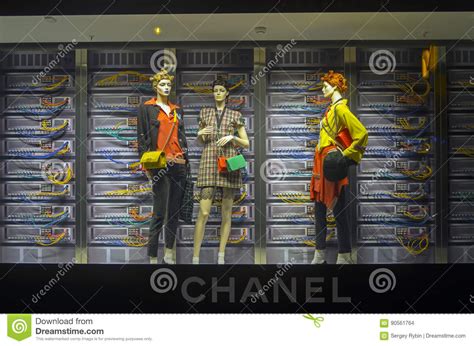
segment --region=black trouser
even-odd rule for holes
[[[148,248],[148,256],[157,257],[159,237],[162,230],[166,211],[167,215],[165,226],[165,245],[167,249],[172,249],[174,245],[178,223],[178,217],[184,192],[186,180],[186,164],[169,165],[166,169],[155,170],[151,170],[153,181],[152,187],[153,193],[153,216],[150,225],[150,230]]]
[[[345,201],[345,194],[346,186],[343,186],[333,211],[336,221],[339,253],[346,253],[351,252],[351,245],[350,232],[348,220],[348,208]],[[326,218],[327,208],[323,203],[316,201],[315,204],[315,213],[316,218],[315,222],[316,232],[316,249],[321,250],[326,248],[326,237],[327,229]]]

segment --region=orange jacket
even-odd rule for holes
[[[323,148],[321,152],[319,150],[315,150],[313,170],[310,187],[310,196],[311,200],[315,200],[324,204],[331,209],[334,207],[341,190],[344,185],[348,185],[349,183],[348,177],[345,178],[336,182],[332,182],[324,178],[323,167],[323,161],[328,152],[334,150],[338,150],[334,144]]]
[[[144,103],[146,105],[155,105],[159,107],[159,111],[156,118],[160,123],[156,149],[164,151],[167,158],[171,159],[177,157],[183,157],[183,151],[179,143],[178,136],[178,130],[179,120],[176,113],[176,109],[180,107],[168,101],[168,105],[170,106],[170,110],[169,115],[160,107],[156,103],[156,98],[152,98]],[[168,136],[169,138],[168,143],[167,143]]]

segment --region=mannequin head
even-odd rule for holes
[[[152,83],[152,87],[155,92],[156,92],[158,97],[161,98],[166,98],[170,95],[172,86],[172,82],[174,78],[174,76],[168,74],[167,70],[163,69],[161,71],[157,73],[152,77],[151,76],[150,80]]]
[[[329,72],[322,76],[321,80],[323,83],[322,93],[323,92],[325,98],[332,97],[336,91],[339,95],[347,90],[347,81],[343,75],[339,73],[335,73],[333,70],[329,70]]]
[[[216,103],[221,103],[226,101],[229,95],[229,87],[228,82],[222,79],[218,79],[213,82],[212,86],[214,97]]]

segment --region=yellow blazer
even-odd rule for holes
[[[326,117],[321,120],[320,129],[320,135],[318,147],[320,153],[325,147],[336,144],[334,139],[341,130],[347,128],[351,136],[353,141],[351,145],[343,151],[343,155],[358,163],[360,162],[365,151],[368,141],[368,133],[365,127],[351,111],[347,105],[347,99],[344,99],[332,105],[331,105]],[[323,129],[323,126],[329,133]]]

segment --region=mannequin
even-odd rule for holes
[[[367,130],[347,106],[347,100],[342,97],[342,93],[347,90],[347,82],[343,75],[331,70],[320,79],[324,82],[322,90],[325,98],[331,98],[331,103],[320,123],[320,130],[319,141],[315,151],[314,163],[310,189],[311,199],[315,201],[315,208],[316,248],[312,264],[319,264],[326,263],[326,234],[327,230],[326,217],[328,208],[332,210],[336,220],[339,251],[336,264],[353,264],[354,262],[351,256],[351,247],[347,205],[345,199],[348,193],[347,188],[349,181],[346,173],[344,178],[335,181],[330,176],[331,182],[324,174],[323,165],[325,158],[341,152],[337,167],[342,167],[347,172],[348,167],[360,163],[368,141],[368,135]],[[349,132],[352,142],[346,145],[338,137],[346,128]]]
[[[168,74],[166,70],[162,70],[151,78],[152,86],[157,96],[140,105],[137,121],[138,146],[140,159],[145,151],[151,151],[160,150],[165,152],[167,163],[166,168],[144,170],[152,185],[153,195],[153,216],[151,221],[148,248],[148,254],[151,263],[157,263],[158,239],[164,225],[165,227],[165,245],[163,262],[167,264],[175,264],[173,247],[175,243],[179,212],[183,199],[187,173],[190,168],[187,156],[187,144],[184,127],[183,113],[179,106],[170,102],[169,97],[174,77]]]
[[[215,80],[212,87],[215,104],[215,108],[203,108],[200,113],[199,122],[198,141],[205,146],[201,159],[198,177],[196,186],[201,188],[199,212],[195,227],[194,242],[193,264],[198,264],[200,251],[206,225],[208,219],[216,189],[222,187],[222,203],[221,210],[222,214],[220,242],[218,257],[218,264],[225,264],[225,250],[230,232],[234,191],[242,186],[241,171],[219,173],[217,167],[218,156],[223,156],[227,158],[237,155],[236,147],[249,148],[249,142],[241,112],[226,108],[226,103],[229,93],[229,86],[225,80]]]

